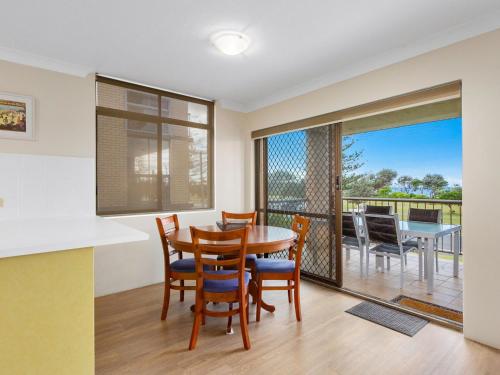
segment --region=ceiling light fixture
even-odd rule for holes
[[[212,35],[210,39],[214,46],[223,53],[231,56],[241,54],[249,47],[250,43],[250,38],[244,34],[239,32],[233,31],[222,31]]]

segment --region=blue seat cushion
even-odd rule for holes
[[[259,273],[289,273],[294,272],[295,268],[295,261],[289,260],[285,260],[269,259],[261,258],[256,260],[256,271]]]
[[[170,265],[171,270],[177,272],[195,272],[195,259],[193,258],[187,258],[185,259],[180,259],[173,262]]]
[[[237,277],[232,279],[222,280],[216,280],[204,279],[204,285],[203,287],[205,292],[217,293],[221,293],[234,291],[238,290],[238,281]],[[217,271],[211,271],[205,272],[211,274],[233,274],[238,271],[232,270],[219,270]],[[244,277],[245,281],[245,285],[248,285],[250,278],[250,273],[245,271]]]

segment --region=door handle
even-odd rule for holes
[[[341,176],[337,175],[335,178],[335,189],[338,191],[342,190],[341,189]]]

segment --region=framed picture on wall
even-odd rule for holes
[[[0,92],[0,138],[4,138],[24,140],[34,140],[35,138],[33,111],[34,103],[33,97],[29,96],[23,96],[15,94]]]

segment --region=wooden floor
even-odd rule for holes
[[[243,350],[237,317],[234,323],[235,335],[224,335],[226,320],[207,317],[207,325],[202,327],[196,351],[187,351],[192,322],[189,306],[193,301],[193,293],[187,293],[186,302],[180,303],[175,291],[167,320],[160,321],[162,285],[154,285],[96,299],[96,374],[105,374],[306,374],[500,374],[500,352],[464,339],[461,333],[430,323],[412,338],[343,312],[361,301],[353,297],[303,281],[302,295],[303,323],[296,323],[293,305],[289,305],[284,291],[265,293],[268,301],[278,305],[275,314],[264,312],[260,323],[255,322],[254,306],[251,306],[250,337],[253,348],[249,351]]]
[[[459,277],[453,277],[453,260],[439,258],[439,273],[434,273],[434,291],[432,295],[427,294],[427,280],[420,281],[418,275],[418,257],[416,253],[409,253],[407,267],[405,271],[405,284],[404,289],[400,289],[400,263],[398,258],[391,259],[391,269],[383,272],[375,269],[375,256],[370,254],[370,266],[368,276],[360,277],[360,271],[359,252],[355,250],[350,250],[350,259],[347,260],[345,248],[344,251],[343,286],[349,289],[386,300],[390,300],[402,294],[411,297],[460,311],[463,311],[463,263],[459,263]]]

